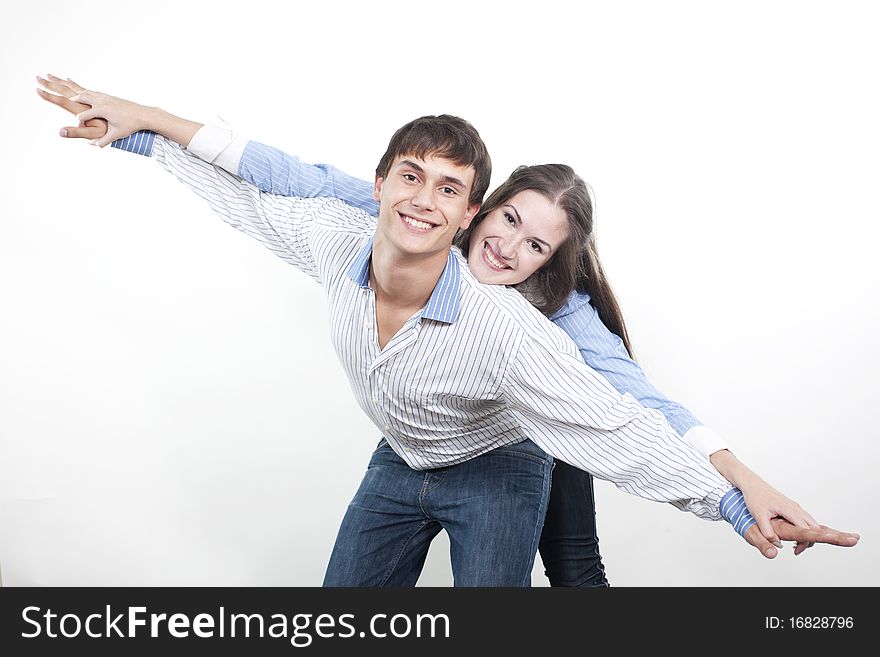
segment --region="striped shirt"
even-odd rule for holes
[[[302,163],[297,157],[270,146],[232,135],[231,131],[205,125],[193,138],[187,149],[200,157],[238,175],[263,191],[284,196],[338,198],[377,217],[379,205],[372,196],[373,184],[351,176],[331,165]],[[619,392],[632,394],[642,405],[659,410],[677,433],[707,457],[713,452],[728,447],[721,437],[707,429],[697,432],[691,430],[704,426],[687,408],[665,396],[649,382],[644,372],[629,356],[621,339],[605,327],[592,304],[588,294],[573,291],[564,305],[549,318],[572,338],[586,363],[604,376]]]
[[[279,149],[233,135],[231,131],[205,125],[193,138],[188,148],[203,159],[223,166],[227,171],[234,172],[263,191],[284,196],[318,197],[327,196],[339,199],[374,216],[378,215],[379,207],[372,194],[373,185],[326,164],[307,164]],[[586,364],[605,377],[619,393],[630,393],[642,406],[659,410],[675,431],[689,444],[706,457],[718,450],[727,448],[725,441],[713,431],[707,428],[684,406],[666,397],[649,382],[644,372],[630,357],[620,337],[606,327],[591,304],[589,295],[575,290],[570,295],[565,305],[548,318],[572,338]],[[721,513],[741,536],[755,523],[741,492],[734,488],[722,500]]]
[[[375,218],[334,199],[283,198],[267,194],[158,136],[135,136],[115,145],[151,156],[197,194],[229,224],[251,236],[322,285],[329,305],[332,340],[360,407],[384,434],[392,448],[414,469],[429,469],[461,463],[500,446],[530,439],[552,455],[610,481],[623,490],[651,500],[667,502],[704,518],[719,519],[722,498],[732,499],[737,493],[698,453],[683,444],[661,413],[641,406],[630,394],[622,395],[582,361],[574,343],[513,289],[480,284],[471,274],[461,253],[454,249],[427,305],[410,319],[382,350],[378,345],[375,318],[375,298],[368,277]]]

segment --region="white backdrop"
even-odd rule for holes
[[[201,121],[222,119],[255,138],[368,179],[394,128],[423,113],[454,113],[472,120],[492,151],[497,186],[517,164],[561,161],[572,165],[595,189],[600,250],[626,315],[639,360],[657,386],[728,438],[742,460],[828,525],[863,534],[855,550],[820,547],[766,561],[722,523],[709,523],[598,483],[597,502],[602,551],[611,585],[879,585],[873,481],[878,464],[875,379],[880,360],[876,262],[878,153],[877,22],[870,3],[744,2],[720,7],[713,3],[459,2],[189,2],[113,3],[100,0],[84,6],[44,1],[8,7],[0,32],[0,106],[6,154],[0,163],[0,561],[5,585],[319,585],[340,519],[380,434],[359,411],[329,344],[321,292],[311,281],[217,219],[187,190],[146,159],[57,137],[68,117],[36,97],[34,75],[50,73]],[[448,543],[437,539],[420,584],[449,585]],[[533,584],[547,585],[538,560]]]

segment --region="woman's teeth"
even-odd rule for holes
[[[496,259],[493,254],[487,242],[484,246],[484,250],[485,256],[488,262],[495,267],[501,269],[506,269],[509,267]]]

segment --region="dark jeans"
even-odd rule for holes
[[[457,465],[426,471],[413,470],[382,440],[373,454],[365,476],[343,519],[325,576],[324,585],[357,587],[414,586],[421,572],[431,540],[444,528],[450,539],[452,568],[455,586],[517,587],[530,585],[532,568],[547,508],[553,459],[529,441],[502,447]]]
[[[608,586],[599,552],[596,527],[593,477],[588,473],[556,459],[552,476],[552,486],[548,508],[539,547],[546,574],[552,587],[585,587]]]

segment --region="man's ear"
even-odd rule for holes
[[[468,206],[465,217],[460,226],[460,230],[466,230],[470,225],[473,219],[478,212],[481,206],[480,202]]]
[[[376,175],[372,197],[378,203],[381,199],[381,191],[384,180],[385,179]]]

